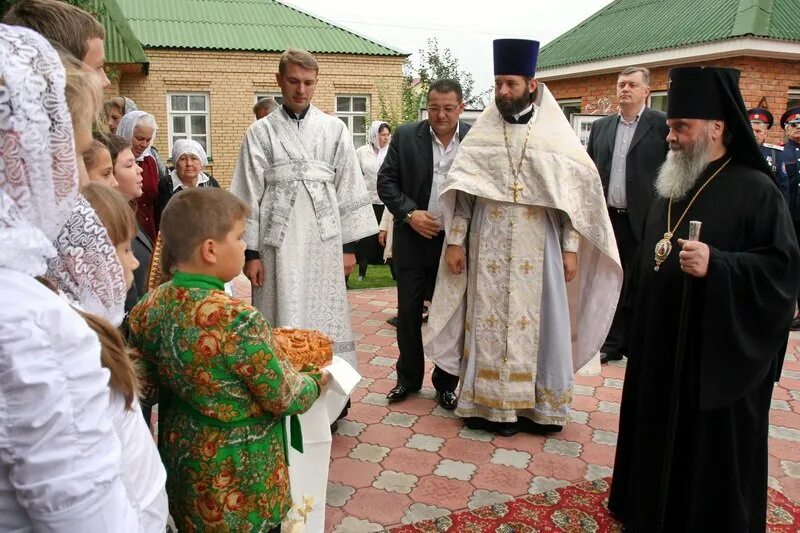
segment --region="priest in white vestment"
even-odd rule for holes
[[[246,134],[232,180],[231,191],[251,206],[252,211],[246,223],[245,239],[247,246],[245,272],[253,285],[253,304],[262,312],[273,327],[291,327],[320,330],[334,340],[334,353],[356,368],[357,364],[344,276],[355,265],[354,242],[379,231],[349,132],[341,119],[327,115],[311,104],[317,80],[318,66],[313,54],[299,50],[288,50],[282,55],[277,76],[284,100],[283,107],[251,125]]]
[[[539,42],[503,38],[494,42],[496,103],[485,110],[466,137],[443,186],[440,201],[445,207],[446,247],[441,260],[425,343],[426,354],[446,371],[460,374],[459,400],[455,413],[464,418],[467,426],[509,436],[521,431],[539,434],[560,431],[569,418],[575,372],[598,352],[610,327],[622,284],[622,271],[598,173],[548,89],[534,79]]]

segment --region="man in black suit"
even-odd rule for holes
[[[424,372],[424,359],[421,333],[423,302],[436,277],[444,239],[442,213],[438,206],[438,193],[457,151],[459,143],[469,129],[469,125],[458,120],[464,108],[462,90],[457,81],[444,79],[431,84],[428,95],[428,120],[401,125],[392,137],[385,160],[379,171],[377,185],[378,195],[395,218],[392,256],[397,280],[398,302],[398,322],[397,334],[400,353],[396,366],[398,384],[386,395],[390,402],[400,401],[421,388]],[[437,391],[437,400],[445,409],[455,409],[457,399],[455,393],[459,378],[436,367],[432,375],[432,382]]]
[[[619,75],[616,89],[620,113],[602,118],[592,125],[587,150],[596,165],[600,175],[619,251],[625,278],[619,304],[609,333],[601,351],[601,363],[621,359],[627,351],[627,332],[630,311],[624,303],[636,290],[629,278],[631,262],[641,240],[644,227],[645,217],[654,195],[654,183],[659,169],[665,159],[669,148],[666,138],[669,130],[666,124],[666,114],[645,107],[650,91],[650,74],[648,69],[641,67],[628,67]]]

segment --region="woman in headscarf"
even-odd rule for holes
[[[115,134],[122,117],[130,111],[139,110],[134,101],[129,98],[122,96],[118,96],[107,100],[103,104],[103,110],[110,133]]]
[[[156,217],[159,221],[161,214],[173,195],[182,190],[195,187],[210,187],[219,188],[219,184],[214,177],[203,172],[208,163],[207,153],[197,141],[185,139],[179,139],[174,142],[171,155],[175,168],[167,177],[162,177],[159,182],[156,212]]]
[[[136,110],[128,113],[123,117],[117,129],[117,134],[130,142],[138,165],[142,168],[143,188],[143,195],[137,199],[136,206],[137,221],[150,240],[155,241],[157,233],[158,222],[156,216],[156,207],[158,200],[158,186],[161,176],[158,163],[152,149],[157,131],[157,124],[153,116],[140,110]]]
[[[368,143],[360,147],[356,151],[367,189],[370,195],[377,223],[380,224],[385,207],[378,196],[377,189],[377,174],[386,155],[391,135],[391,128],[385,121],[372,121],[368,135]],[[357,260],[359,267],[359,280],[363,280],[366,273],[368,264],[379,264],[381,260],[381,246],[375,234],[359,241],[356,250]]]
[[[78,159],[75,149],[85,149],[91,142],[91,117],[76,125],[82,132],[73,138],[72,122],[65,101],[65,73],[57,55],[41,36],[25,29],[0,24],[0,224],[0,302],[0,377],[0,507],[4,529],[40,531],[140,531],[139,519],[122,480],[121,446],[109,415],[109,370],[101,367],[101,346],[96,334],[76,310],[37,278],[46,272],[47,260],[57,254],[52,243],[72,213],[78,194]]]

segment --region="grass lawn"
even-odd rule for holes
[[[356,265],[353,272],[349,277],[348,286],[349,289],[361,289],[372,288],[395,287],[396,283],[392,278],[390,270],[388,265],[369,265],[367,271],[364,281],[358,281],[358,266]]]

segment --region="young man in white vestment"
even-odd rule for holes
[[[232,180],[231,191],[250,205],[252,210],[246,225],[245,239],[247,246],[244,272],[253,285],[253,303],[264,315],[273,327],[294,327],[321,331],[334,340],[334,353],[356,368],[357,364],[344,278],[355,265],[354,243],[358,240],[379,231],[353,146],[351,134],[342,121],[321,111],[311,103],[317,83],[319,67],[314,56],[303,50],[286,50],[281,57],[276,77],[284,99],[282,107],[250,126],[245,136]]]
[[[539,42],[503,38],[494,42],[495,102],[484,111],[462,144],[441,191],[446,234],[444,258],[440,265],[424,350],[445,371],[460,375],[459,397],[455,413],[465,419],[466,426],[509,436],[521,431],[539,434],[560,431],[569,418],[575,372],[598,352],[610,327],[621,288],[622,271],[598,173],[548,89],[534,79]]]

